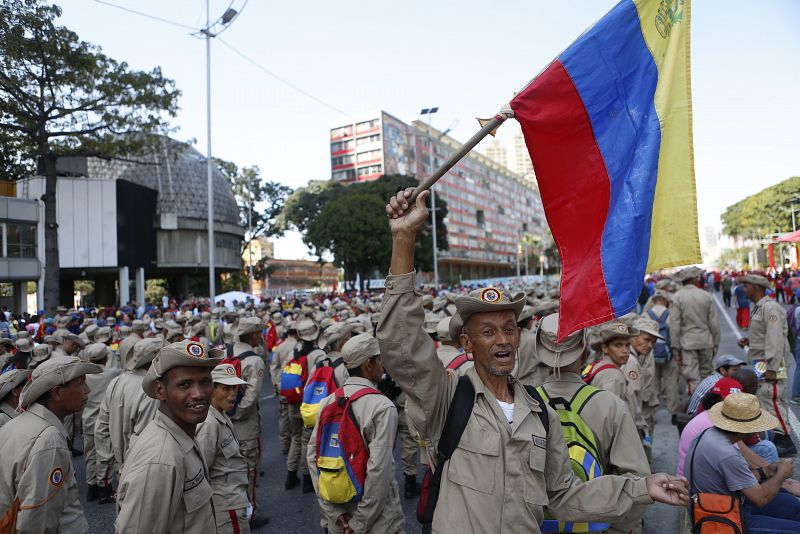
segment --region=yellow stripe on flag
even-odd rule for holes
[[[651,238],[647,272],[664,268],[702,262],[699,242],[693,148],[690,70],[690,0],[633,0],[638,12],[645,42],[654,58],[659,74],[655,97],[655,106],[661,125],[661,145],[651,227]]]

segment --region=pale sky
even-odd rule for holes
[[[529,0],[439,2],[416,0],[389,3],[359,0],[288,2],[251,1],[220,38],[263,67],[332,107],[322,105],[263,72],[217,41],[212,42],[213,155],[244,165],[258,164],[264,177],[298,188],[312,179],[330,179],[329,128],[332,122],[348,118],[330,107],[354,116],[381,108],[407,122],[417,119],[420,108],[439,106],[433,125],[443,130],[458,120],[450,135],[464,141],[478,128],[475,117],[490,117],[531,78],[617,2],[613,0],[572,0],[568,2]],[[723,1],[700,0],[692,3],[692,83],[694,118],[694,140],[701,241],[708,225],[720,226],[719,217],[726,206],[800,172],[800,2],[795,0]],[[106,54],[139,69],[158,67],[182,89],[177,138],[196,140],[199,151],[206,153],[205,42],[188,35],[189,31],[88,0],[60,0],[64,12],[61,22],[87,41],[101,46]],[[110,0],[116,4],[198,28],[205,22],[205,0]],[[295,234],[277,241],[277,258],[300,258],[309,254]],[[222,15],[231,0],[211,0],[212,20]],[[508,138],[515,128],[503,125],[500,138]],[[238,10],[248,0],[232,0]]]

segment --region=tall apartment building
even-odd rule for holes
[[[531,158],[525,142],[523,134],[520,130],[513,136],[513,161],[512,170],[520,176],[527,182],[537,188],[537,183]]]
[[[508,168],[473,150],[435,185],[437,198],[445,198],[448,208],[447,224],[450,250],[439,252],[439,267],[440,283],[447,284],[469,279],[515,275],[520,244],[526,235],[543,235],[547,229],[540,196],[536,188]],[[351,123],[334,125],[330,131],[332,179],[346,183],[374,180],[385,174],[415,175],[420,180],[428,176],[463,144],[420,120],[407,124],[385,112],[381,111],[358,118]],[[519,256],[522,265],[525,259]]]

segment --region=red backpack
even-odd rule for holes
[[[587,384],[591,384],[592,380],[602,371],[609,369],[620,369],[616,365],[606,362],[597,361],[589,365],[583,370],[582,375],[583,381]]]
[[[446,370],[457,370],[464,364],[469,360],[466,354],[461,354],[455,358],[447,365]]]
[[[343,387],[335,391],[335,401],[328,404],[319,415],[316,444],[316,465],[319,475],[319,496],[328,502],[339,504],[359,501],[363,495],[370,449],[365,444],[351,407],[351,403],[366,395],[381,394],[378,390],[365,386],[349,397],[345,396]]]

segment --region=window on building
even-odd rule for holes
[[[351,149],[353,146],[353,140],[346,140],[344,141],[340,141],[331,143],[331,152],[338,152],[338,151]]]
[[[356,133],[364,132],[378,127],[379,123],[379,119],[375,119],[367,121],[361,122],[356,124]]]
[[[354,155],[350,154],[348,155],[339,156],[331,158],[332,166],[336,166],[354,163]]]
[[[527,233],[529,231],[529,227],[528,223],[523,223],[522,226],[522,231]]]
[[[381,158],[381,151],[379,150],[366,151],[368,152],[359,153],[357,157],[357,163],[361,163],[369,161],[378,160]]]
[[[501,215],[505,215],[505,209],[502,205],[498,205],[498,213]]]
[[[485,215],[484,210],[477,210],[476,213],[476,219],[477,225],[481,228],[483,228],[485,224]]]
[[[352,135],[352,126],[348,125],[348,126],[339,127],[331,130],[331,139],[342,137],[347,137]]]
[[[335,171],[332,176],[334,180],[340,181],[347,180],[351,180],[355,178],[356,174],[355,169],[348,169],[340,171]]]
[[[369,165],[371,166],[362,167],[358,169],[358,176],[362,176],[378,174],[382,172],[382,165]]]
[[[357,146],[360,146],[366,144],[378,142],[380,141],[380,134],[375,134],[371,135],[357,138],[356,142]]]
[[[7,257],[22,258],[36,258],[36,225],[21,223],[5,223],[7,244],[6,248],[7,252]]]

